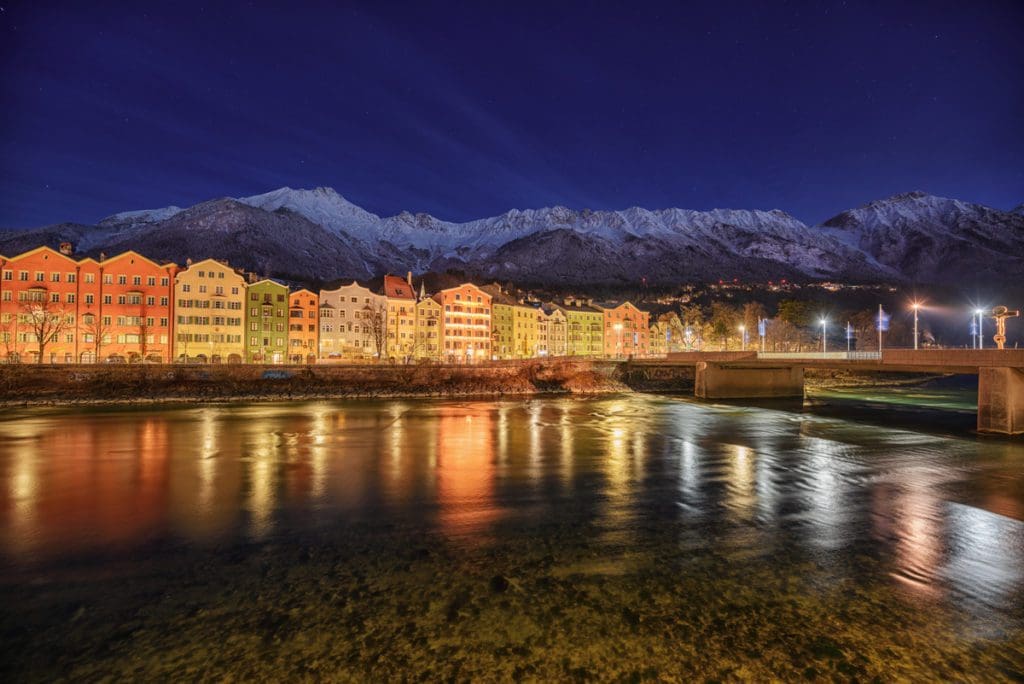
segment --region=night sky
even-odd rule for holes
[[[561,204],[576,208],[780,208],[811,224],[878,197],[918,189],[1007,209],[1024,201],[1024,2],[774,2],[507,3],[374,2],[340,8],[300,3],[210,4],[169,3],[142,11],[143,3],[0,2],[0,226],[22,228],[65,220],[93,222],[114,212],[265,192],[278,187],[332,186],[348,199],[380,215],[422,210],[448,220],[467,220],[521,208]]]

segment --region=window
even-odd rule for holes
[[[20,271],[19,274],[19,280],[22,281],[28,281],[29,279],[29,275],[28,271]]]
[[[36,282],[44,282],[45,280],[45,276],[44,272],[40,271],[41,272],[36,272],[35,277]]]
[[[76,274],[74,273],[67,273],[66,276],[66,282],[71,283],[75,283],[76,281]]]
[[[165,287],[169,285],[169,278],[167,277],[162,277],[160,282],[161,286],[165,286]]]
[[[105,274],[103,277],[103,284],[113,284],[113,276],[110,274]]]
[[[95,274],[91,273],[87,273],[86,275],[85,273],[85,283],[90,284],[96,283],[95,282]]]
[[[103,298],[103,303],[106,304],[112,304],[112,296],[110,295],[104,295]]]
[[[9,270],[4,270],[3,273],[3,280],[8,281],[14,280],[13,279],[13,271]]]
[[[133,285],[138,286],[142,285],[141,284],[141,276],[135,275],[137,276],[133,276],[132,281]]]
[[[182,291],[186,293],[190,292],[192,287],[188,284],[183,284],[182,287]]]
[[[58,272],[55,272],[51,273],[51,282],[60,282],[60,275]]]
[[[156,278],[152,276],[148,276],[150,277],[147,277],[147,285],[150,286],[155,286],[156,284]]]
[[[68,294],[67,293],[66,298],[67,303],[75,303],[76,298],[76,294]]]
[[[94,303],[94,295],[92,294],[86,294],[85,297],[85,303],[90,305]]]

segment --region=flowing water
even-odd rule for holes
[[[0,425],[0,631],[6,680],[224,678],[365,680],[822,679],[1014,680],[1024,677],[1024,442],[974,436],[970,413],[917,411],[904,421],[893,407],[904,393],[821,394],[805,407],[704,404],[678,397],[541,398],[522,401],[433,401],[323,402],[126,409],[34,409],[8,412]]]

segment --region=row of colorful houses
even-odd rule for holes
[[[650,315],[629,302],[596,302],[571,298],[560,303],[519,300],[495,285],[460,284],[428,296],[422,284],[417,292],[410,277],[386,276],[380,293],[354,282],[328,291],[294,290],[272,279],[260,279],[212,258],[180,266],[154,261],[132,250],[112,257],[75,259],[67,242],[58,251],[44,246],[12,257],[0,256],[0,350],[7,361],[62,363],[121,362],[303,363],[386,358],[398,361],[427,360],[458,363],[551,356],[617,357],[650,355]]]

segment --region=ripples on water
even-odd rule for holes
[[[58,660],[47,673],[92,676],[119,671],[133,652],[146,653],[140,674],[184,675],[183,663],[204,658],[193,647],[166,663],[165,649],[181,646],[168,618],[142,613],[149,580],[173,594],[204,572],[219,578],[220,588],[194,598],[193,644],[224,638],[201,618],[226,600],[220,592],[234,586],[241,594],[283,591],[267,578],[291,576],[296,557],[317,567],[276,600],[274,611],[315,586],[327,596],[358,586],[331,620],[355,619],[347,638],[365,640],[378,584],[399,602],[377,617],[383,641],[330,661],[339,644],[322,646],[330,668],[379,678],[418,668],[429,675],[604,676],[809,676],[928,672],[957,677],[960,649],[978,643],[993,676],[1014,676],[1021,666],[1024,589],[1024,445],[1018,442],[941,435],[771,408],[698,404],[688,399],[635,397],[479,402],[412,401],[282,404],[149,410],[23,411],[0,423],[0,555],[3,559],[6,645],[28,650],[78,645],[83,655],[76,665]],[[935,621],[944,643],[906,646],[935,649],[934,661],[874,661],[863,653],[896,653],[890,630],[911,628],[915,614]],[[110,609],[145,636],[119,637],[116,655],[93,607],[125,582],[125,599]],[[502,610],[529,617],[530,625],[481,651],[487,621],[511,619]],[[597,656],[559,650],[559,638],[576,630],[574,638],[610,644]],[[628,648],[649,649],[666,648],[665,663],[651,654],[652,671],[632,666]],[[729,623],[739,601],[758,653],[730,641],[748,626]],[[812,633],[810,620],[831,613],[848,635]],[[468,627],[454,651],[437,650],[455,619]],[[297,633],[307,638],[324,600],[307,598],[311,606]],[[234,606],[216,629],[231,632],[229,616],[247,624],[245,602]],[[788,654],[787,638],[807,649],[807,662]],[[491,576],[504,593],[494,606],[485,587]],[[493,670],[502,658],[533,670]],[[249,663],[242,675],[283,672]],[[67,626],[72,623],[96,621],[84,635]],[[417,609],[407,594],[433,595]],[[595,615],[568,618],[592,604]],[[378,661],[382,655],[394,658],[390,671]],[[18,673],[36,672],[25,660]]]

